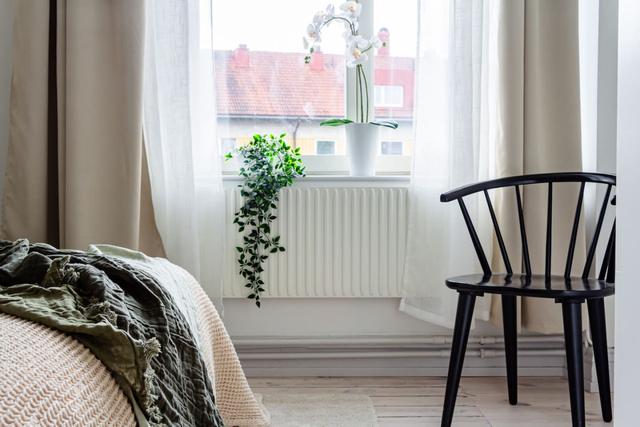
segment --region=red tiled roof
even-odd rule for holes
[[[340,55],[323,54],[324,66],[321,70],[304,63],[304,53],[284,53],[276,52],[244,51],[245,56],[240,55],[234,56],[234,51],[215,51],[215,71],[217,107],[218,114],[233,116],[291,117],[306,116],[323,118],[344,116],[344,57]],[[383,108],[376,108],[376,117],[410,118],[413,110],[413,97],[414,63],[412,58],[376,57],[375,68],[375,76],[376,84],[400,85],[404,86],[404,103],[403,107]],[[370,93],[371,103],[374,93]],[[245,63],[248,53],[248,65]]]

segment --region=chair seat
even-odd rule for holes
[[[581,299],[599,298],[614,294],[615,284],[595,279],[584,279],[580,277],[572,277],[566,280],[564,276],[551,276],[547,278],[543,275],[532,275],[528,277],[523,274],[516,274],[508,275],[503,273],[486,276],[475,274],[453,277],[446,280],[446,285],[450,288],[459,291],[466,291],[545,298],[568,299],[576,298]]]

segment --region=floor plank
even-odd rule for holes
[[[440,377],[293,377],[289,378],[248,378],[255,393],[269,394],[284,393],[331,393],[362,394],[371,396],[380,427],[439,426],[445,379]],[[457,427],[505,427],[509,426],[528,427],[540,426],[551,427],[571,426],[571,420],[567,379],[551,377],[519,377],[519,404],[513,407],[507,402],[505,377],[464,377],[461,382],[453,425]],[[612,425],[602,422],[598,393],[585,393],[587,427],[603,427]]]

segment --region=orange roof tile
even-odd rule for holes
[[[323,54],[324,66],[320,71],[304,63],[304,53],[292,53],[249,51],[240,52],[236,51],[215,51],[215,71],[217,110],[219,115],[263,117],[308,117],[323,118],[344,116],[344,59],[342,55]],[[414,60],[410,58],[376,57],[375,84],[402,85],[404,89],[404,103],[403,107],[383,108],[376,108],[376,117],[411,118],[413,109]]]

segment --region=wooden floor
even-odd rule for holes
[[[249,382],[256,393],[270,394],[277,393],[351,393],[367,395],[371,397],[381,427],[440,426],[441,405],[445,382],[443,377],[296,377],[292,378],[250,378]],[[454,419],[454,426],[466,427],[477,426],[510,427],[550,427],[571,426],[568,386],[564,378],[519,378],[519,404],[511,407],[507,401],[505,379],[496,377],[467,377],[462,379]],[[613,426],[602,421],[598,394],[585,393],[587,426]]]

